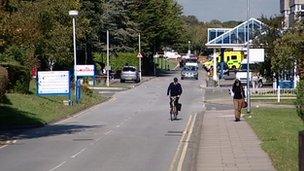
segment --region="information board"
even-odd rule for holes
[[[92,76],[92,78],[95,74],[94,67],[95,69],[94,65],[76,65],[76,75],[81,77],[82,76]]]
[[[38,95],[69,95],[70,91],[69,75],[69,71],[38,71]]]

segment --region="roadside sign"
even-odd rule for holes
[[[38,83],[37,87],[38,87],[37,91],[38,95],[69,95],[70,91],[70,84],[69,79],[70,81],[69,71],[38,71]]]
[[[143,58],[142,54],[140,53],[138,53],[137,57],[139,58]]]
[[[94,65],[76,65],[76,75],[81,77],[82,76],[94,76],[95,74],[95,70],[93,69],[95,69]]]

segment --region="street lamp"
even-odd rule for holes
[[[248,106],[247,109],[247,113],[250,113],[251,108],[250,95],[250,91],[249,72],[250,67],[249,66],[250,54],[249,50],[250,52],[250,31],[249,27],[250,25],[249,21],[250,11],[250,0],[247,0],[247,93],[246,91],[247,99]]]
[[[76,87],[77,78],[76,67],[77,64],[76,61],[76,18],[78,15],[78,11],[76,10],[71,10],[70,9],[69,14],[73,19],[73,39],[74,55],[74,81]],[[75,92],[76,94],[76,91]]]

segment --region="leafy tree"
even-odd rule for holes
[[[265,50],[265,61],[261,64],[260,71],[261,75],[265,76],[267,78],[273,78],[273,74],[276,73],[277,76],[280,71],[274,64],[276,59],[277,59],[277,55],[275,53],[276,48],[274,42],[281,37],[281,29],[282,17],[278,17],[270,18],[268,19],[262,16],[262,18],[260,19],[263,23],[267,25],[265,32],[257,37],[258,38],[253,41],[253,46],[256,48],[264,48]]]
[[[273,61],[274,69],[276,70],[280,70],[280,71],[293,69],[294,65],[295,61],[296,62],[300,79],[304,79],[304,57],[303,53],[304,45],[304,26],[303,22],[299,22],[296,26],[286,32],[281,38],[276,41],[275,48],[275,53],[277,56]]]

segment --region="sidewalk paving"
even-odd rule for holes
[[[260,145],[260,141],[247,122],[242,118],[240,122],[234,122],[234,110],[228,109],[230,110],[210,110],[205,112],[201,135],[199,151],[197,158],[197,171],[218,171],[235,170],[244,171],[248,170],[257,171],[268,171],[275,170],[268,155],[261,149]]]

